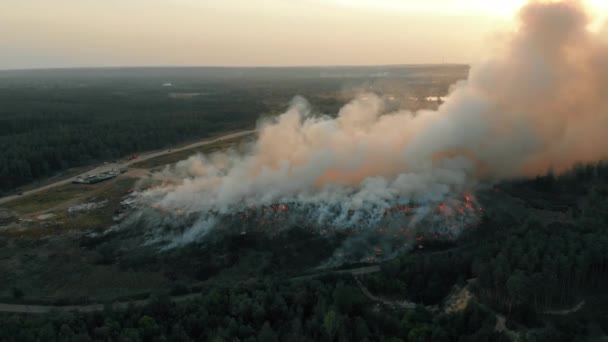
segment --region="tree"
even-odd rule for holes
[[[430,338],[432,334],[432,330],[431,329],[428,325],[424,324],[417,324],[415,327],[408,332],[408,341],[415,342],[423,342],[430,341]]]
[[[155,338],[160,333],[160,329],[153,317],[147,316],[143,316],[138,322],[139,331],[141,332],[144,339],[147,340],[151,340]]]
[[[24,297],[24,293],[21,289],[14,287],[13,286],[12,291],[13,298],[18,299],[22,299]]]
[[[61,325],[59,332],[59,338],[62,340],[69,340],[74,336],[74,332],[73,331],[70,327],[69,325],[64,323],[64,324]]]
[[[49,322],[45,324],[44,324],[38,333],[39,339],[43,341],[52,341],[56,340],[56,333],[55,329],[52,324]]]
[[[272,328],[269,322],[267,321],[266,321],[258,334],[258,341],[263,342],[273,342],[278,341],[278,338],[276,333]]]
[[[354,335],[355,339],[361,341],[366,339],[369,338],[370,334],[368,326],[364,319],[358,316],[355,320],[355,324]]]
[[[509,308],[509,315],[513,305],[519,305],[523,303],[527,295],[526,290],[526,281],[525,277],[521,271],[517,271],[512,275],[508,279],[506,285],[507,291],[510,298],[508,306]]]
[[[330,310],[330,311],[326,313],[323,319],[323,326],[328,336],[329,341],[332,342],[338,329],[339,322],[338,321],[336,314],[333,310]]]
[[[360,304],[360,296],[358,290],[350,286],[337,286],[333,293],[334,304],[341,313],[348,313],[352,311]]]

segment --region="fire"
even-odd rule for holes
[[[423,250],[429,242],[453,238],[463,230],[473,225],[483,210],[472,195],[465,193],[459,196],[439,202],[434,205],[412,203],[406,204],[395,204],[376,213],[351,209],[331,208],[340,225],[334,226],[323,221],[316,227],[313,216],[309,228],[313,232],[321,235],[339,232],[349,237],[356,235],[369,236],[370,239],[382,241],[382,245],[372,248],[368,256],[372,262],[409,249]],[[277,202],[261,206],[245,206],[239,211],[232,213],[210,213],[227,227],[238,227],[240,233],[261,229],[268,232],[288,228],[291,223],[305,224],[310,219],[308,216],[310,208],[303,204],[288,202]],[[190,215],[188,211],[180,208],[167,208],[156,202],[150,206],[164,215]],[[374,229],[364,229],[371,221],[376,225]]]

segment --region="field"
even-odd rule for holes
[[[113,222],[112,217],[126,191],[132,188],[135,182],[134,178],[124,177],[92,185],[71,184],[23,198],[9,203],[5,206],[18,214],[23,221],[3,228],[2,232],[4,244],[1,257],[3,283],[14,285],[10,287],[3,287],[1,297],[9,297],[12,287],[23,289],[29,298],[36,298],[43,301],[84,299],[91,295],[90,289],[103,284],[99,289],[105,291],[98,298],[111,298],[122,295],[122,290],[129,294],[129,289],[139,291],[159,282],[159,276],[152,273],[124,272],[114,266],[97,264],[101,257],[96,252],[83,250],[78,243],[78,239],[68,238],[107,229]],[[107,200],[106,206],[81,212],[70,214],[68,209],[78,204],[89,203],[99,203]]]

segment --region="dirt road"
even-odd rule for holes
[[[104,310],[104,304],[72,305],[63,306],[49,305],[35,305],[13,304],[0,303],[0,312],[13,313],[45,314],[52,312],[70,312],[74,311],[81,312],[96,312]],[[336,270],[295,278],[291,278],[291,280],[300,280],[307,279],[319,276],[323,274],[339,274],[348,273],[354,276],[364,274],[372,273],[380,271],[380,267],[376,265],[343,270]],[[135,307],[144,306],[150,303],[151,299],[144,300],[137,300],[125,302],[118,302],[112,303],[112,308],[116,310],[122,310],[127,309],[130,305]],[[178,303],[191,300],[200,297],[199,293],[187,294],[189,295],[175,296],[171,297],[171,301]]]
[[[374,273],[379,272],[381,269],[379,265],[373,265],[371,266],[367,266],[350,269],[335,270],[323,271],[317,273],[300,276],[290,278],[290,280],[295,281],[306,280],[315,278],[331,274],[352,274],[353,276]]]
[[[0,303],[0,312],[16,313],[45,314],[52,312],[96,312],[103,311],[105,307],[105,304],[72,305],[61,306],[47,305],[33,305],[11,304],[6,304]],[[153,299],[147,299],[143,300],[137,300],[125,302],[116,302],[111,304],[113,310],[124,310],[131,306],[138,307],[144,306],[150,303]],[[200,297],[199,293],[171,297],[171,301],[178,303],[194,299]]]
[[[543,312],[544,314],[561,315],[567,315],[578,311],[583,308],[585,304],[585,300],[581,300],[580,302],[571,308],[567,309],[557,310],[547,310]]]
[[[358,286],[362,291],[370,300],[381,303],[388,306],[396,308],[409,309],[413,309],[416,307],[416,303],[405,300],[400,301],[396,300],[390,300],[380,297],[374,295],[367,289],[356,275],[357,274],[353,274]]]
[[[249,130],[229,134],[212,139],[201,141],[184,146],[167,150],[145,153],[140,155],[137,159],[116,163],[104,165],[90,170],[82,174],[47,185],[31,190],[22,192],[22,195],[13,195],[0,198],[0,204],[4,203],[49,189],[70,183],[79,177],[82,177],[88,174],[94,174],[108,171],[113,168],[119,169],[127,167],[135,163],[148,160],[154,158],[165,155],[198,147],[210,144],[251,134],[255,133],[255,130]]]

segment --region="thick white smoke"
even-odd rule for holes
[[[540,174],[551,168],[558,172],[574,163],[606,158],[608,115],[608,49],[597,34],[587,30],[589,19],[578,1],[533,2],[521,10],[519,27],[505,42],[500,53],[472,69],[468,81],[456,84],[445,102],[438,110],[384,112],[382,99],[372,94],[359,97],[342,108],[336,117],[314,115],[304,98],[296,98],[287,112],[259,126],[257,139],[247,154],[227,153],[193,157],[150,177],[157,186],[140,194],[138,199],[140,208],[149,207],[187,217],[188,224],[168,235],[166,231],[154,233],[176,245],[196,240],[213,228],[250,225],[249,217],[257,223],[273,220],[281,227],[310,226],[320,230],[331,228],[370,230],[389,225],[394,232],[415,227],[443,233],[475,221],[477,206],[464,195],[481,179]],[[157,217],[143,210],[138,218],[158,227]],[[396,208],[409,208],[406,216],[386,215]],[[174,225],[175,215],[162,224],[165,228]],[[449,214],[440,208],[448,204]]]

